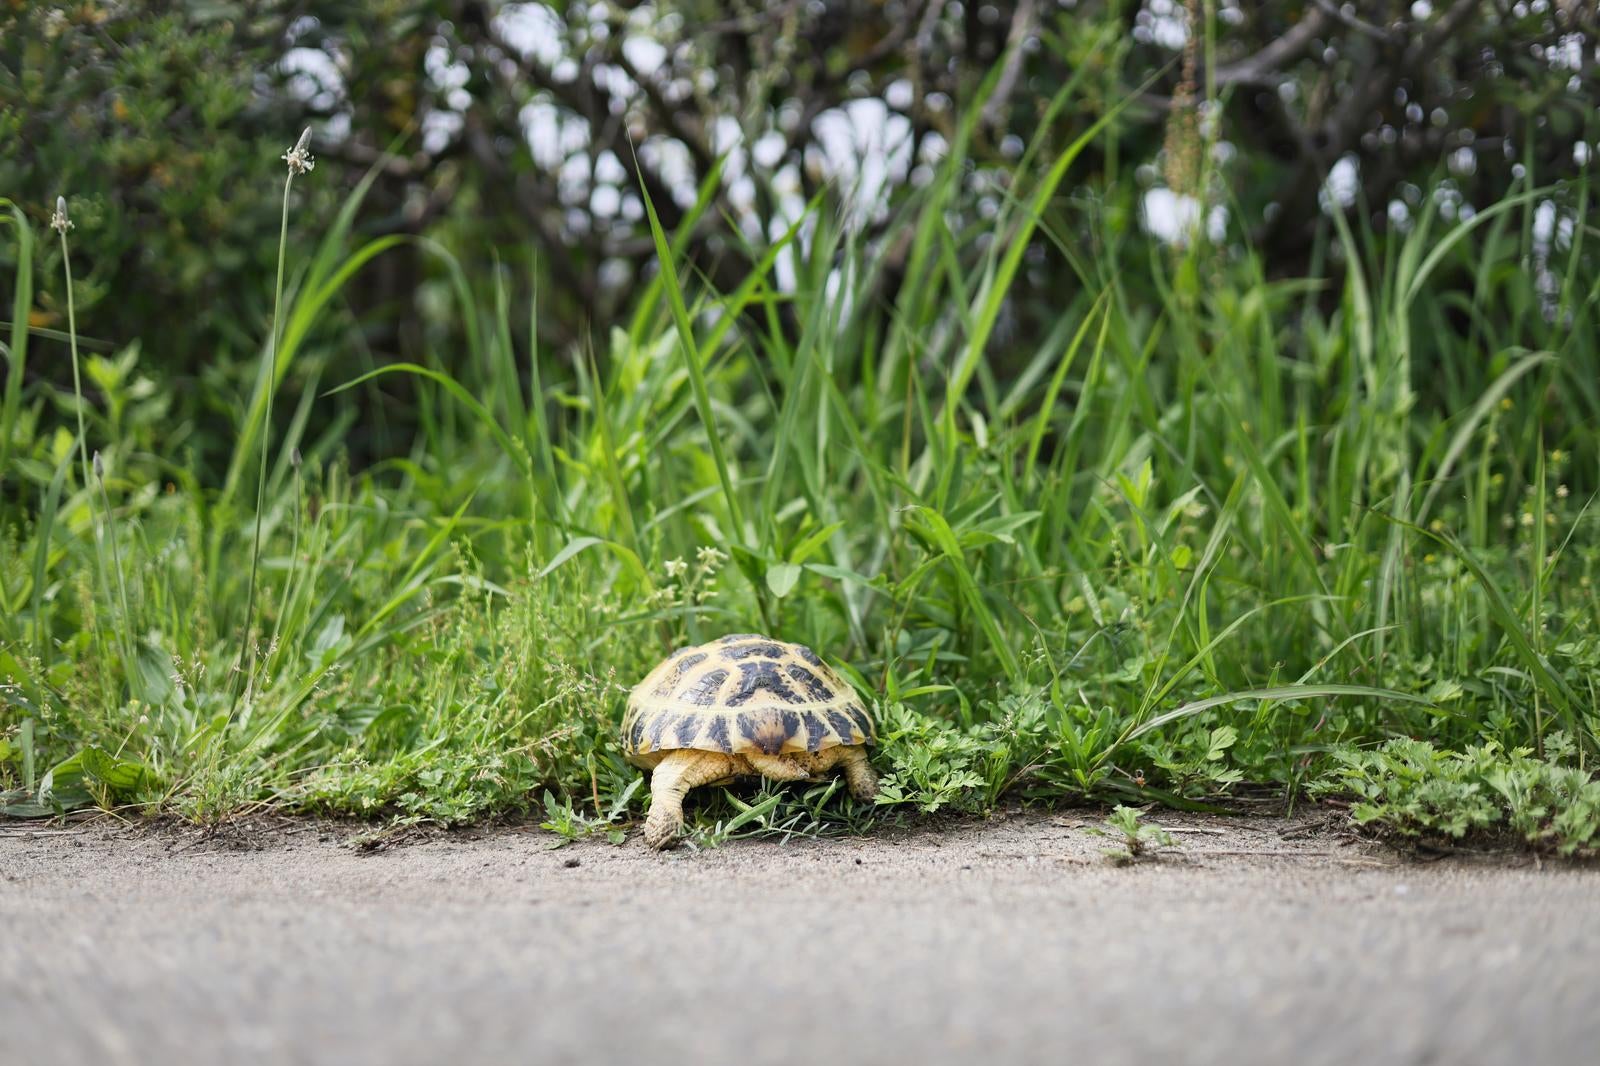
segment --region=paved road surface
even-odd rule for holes
[[[1057,819],[1030,817],[866,841],[740,842],[715,851],[656,856],[594,842],[549,852],[541,834],[505,831],[359,853],[325,829],[302,823],[266,834],[259,850],[234,850],[187,835],[84,829],[31,836],[0,826],[0,1060],[8,1063],[213,1064],[741,1063],[1366,1064],[1594,1062],[1600,1046],[1600,870],[1451,860],[1421,864],[1317,834],[1284,841],[1280,823],[1179,820],[1187,857],[1118,870],[1099,858],[1100,841]]]

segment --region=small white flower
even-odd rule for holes
[[[289,171],[292,175],[303,175],[314,169],[315,161],[308,149],[312,132],[308,126],[303,132],[294,147],[281,157],[288,167]]]
[[[676,578],[686,571],[687,565],[682,558],[674,558],[665,562],[664,566],[665,572],[668,578]]]
[[[70,230],[75,228],[75,224],[69,219],[67,212],[67,206],[64,196],[58,196],[55,209],[49,224],[51,228],[63,236]]]
[[[1564,499],[1568,497],[1571,492],[1566,484],[1558,484],[1555,495],[1559,498]]]
[[[728,557],[715,547],[703,546],[697,549],[697,561],[700,567],[708,571],[714,570]]]

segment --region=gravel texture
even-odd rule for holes
[[[368,852],[353,846],[349,829],[306,822],[267,823],[208,837],[194,830],[124,828],[105,823],[41,830],[0,824],[0,1059],[7,1062],[436,1064],[904,1062],[1179,1063],[1534,1063],[1591,1061],[1600,1040],[1600,870],[1521,859],[1419,861],[1287,821],[1160,816],[1184,846],[1156,860],[1115,868],[1075,816],[1014,815],[974,824],[853,839],[736,842],[715,850],[649,854],[633,839],[620,848],[592,841],[550,851],[545,833],[512,829],[443,835]]]

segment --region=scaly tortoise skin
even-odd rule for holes
[[[875,795],[877,783],[864,749],[877,741],[872,719],[856,692],[807,647],[753,634],[733,634],[709,643],[680,649],[650,672],[631,692],[622,725],[623,752],[630,763],[652,772],[652,804],[643,835],[648,846],[657,849],[673,846],[683,822],[682,801],[688,789],[754,774],[781,781],[820,780],[835,767],[844,773],[852,794],[864,801]]]

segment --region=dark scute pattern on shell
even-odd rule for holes
[[[814,753],[819,751],[828,731],[827,726],[819,715],[814,712],[806,712],[803,719],[807,732],[807,751]]]
[[[815,667],[820,667],[823,665],[821,660],[812,650],[805,646],[801,645],[795,645],[794,648],[797,655],[807,663]]]
[[[662,745],[662,736],[668,722],[668,715],[657,713],[654,718],[649,728],[649,734],[650,746],[652,750],[659,750]]]
[[[693,714],[680,717],[674,735],[677,742],[680,746],[688,746],[693,741],[700,730],[703,723],[703,718]]]
[[[637,752],[643,739],[645,723],[643,714],[639,714],[633,721],[629,736],[629,749]]]
[[[765,661],[739,663],[740,676],[736,689],[726,702],[728,706],[743,706],[760,691],[769,692],[784,703],[800,703],[805,702],[788,683],[780,672],[778,663]]]
[[[706,655],[702,653],[685,656],[679,660],[680,652],[668,660],[674,664],[674,668],[668,672],[652,691],[653,695],[660,697],[670,697],[688,670],[705,660]]]
[[[724,717],[718,716],[712,719],[706,735],[707,740],[715,745],[717,749],[726,752],[730,752],[732,748],[728,733],[727,721]]]
[[[799,730],[800,717],[796,712],[784,710],[740,715],[738,719],[740,734],[759,751],[765,754],[780,754],[786,740]]]
[[[818,702],[825,702],[833,698],[834,694],[830,687],[815,674],[801,666],[792,665],[787,668],[788,675],[802,685],[811,699]]]
[[[870,720],[862,707],[855,705],[847,706],[847,712],[855,722],[863,736],[869,738],[873,736],[873,731]]]
[[[726,670],[716,669],[703,674],[697,678],[678,695],[681,700],[699,706],[710,706],[715,702],[717,692],[729,675]]]
[[[759,634],[749,633],[741,633],[727,635],[719,639],[718,643],[726,645],[727,644],[752,640],[765,640],[768,639]]]
[[[758,656],[775,659],[783,658],[784,650],[779,644],[768,642],[753,642],[728,647],[724,653],[727,658],[737,660]]]
[[[828,710],[827,715],[828,719],[833,728],[847,744],[850,740],[853,732],[851,719],[839,710]]]

